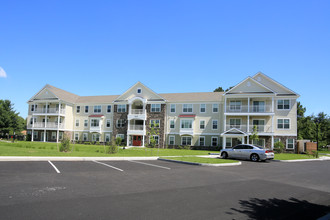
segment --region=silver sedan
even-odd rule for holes
[[[272,150],[263,148],[263,147],[247,144],[240,144],[232,148],[222,149],[220,152],[221,157],[224,159],[228,158],[245,159],[250,159],[250,160],[255,162],[260,160],[262,161],[274,159],[274,153]]]

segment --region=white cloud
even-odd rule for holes
[[[3,77],[1,78],[6,78],[7,76],[7,75],[3,68],[1,66],[0,69],[0,78]]]

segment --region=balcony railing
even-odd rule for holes
[[[144,130],[144,126],[142,125],[130,125],[129,128],[131,130],[139,131],[143,131]]]
[[[55,128],[55,129],[59,127],[60,129],[64,129],[64,123],[59,123],[59,124],[56,122],[46,122],[48,123],[42,122],[36,122],[33,124],[29,124],[29,126],[27,127],[32,128]]]
[[[226,127],[226,129],[227,131],[233,128],[236,128],[244,132],[247,132],[247,128],[249,127],[249,132],[252,132],[254,127],[254,125],[248,125],[250,126],[244,125],[231,125],[227,124]],[[268,133],[272,132],[271,126],[267,125],[257,125],[257,132],[262,133]]]
[[[251,106],[245,105],[230,105],[226,107],[226,112],[231,113],[271,113],[272,111],[272,106],[270,105],[249,105]]]
[[[33,112],[33,113],[42,114],[56,114],[60,113],[61,114],[65,114],[65,109],[52,108],[48,108],[46,112],[46,109],[44,108],[38,108],[38,109]]]
[[[131,109],[130,113],[132,114],[136,114],[140,115],[145,114],[145,110],[143,109]]]

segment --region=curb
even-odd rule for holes
[[[93,160],[100,161],[118,161],[137,160],[156,160],[159,158],[157,157],[29,157],[21,156],[23,157],[15,156],[0,156],[0,161],[95,161]]]
[[[325,161],[330,160],[330,157],[322,157],[318,159],[305,159],[289,160],[274,160],[272,161],[283,162],[290,162],[288,163],[293,162],[303,162],[318,161]]]
[[[184,161],[173,160],[169,159],[159,158],[157,159],[160,160],[169,162],[173,162],[185,164],[191,165],[204,166],[217,166],[215,167],[224,166],[236,166],[241,165],[241,162],[231,163],[214,164],[201,163],[197,163]]]

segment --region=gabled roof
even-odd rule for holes
[[[41,99],[49,99],[50,97],[53,98],[60,99],[60,100],[72,103],[74,103],[79,97],[78,95],[71,93],[61,89],[55,87],[48,84],[46,84],[43,88],[30,99],[29,102],[34,100]],[[48,93],[49,91],[50,93],[51,94],[46,97],[42,98],[42,95],[44,95],[44,93]],[[53,97],[50,96],[52,95]]]
[[[111,103],[119,97],[119,95],[107,95],[103,96],[80,96],[76,101],[76,103],[82,103],[80,104],[87,103]]]
[[[171,102],[188,102],[192,101],[192,102],[196,101],[211,102],[218,102],[222,100],[222,96],[223,92],[197,92],[195,93],[173,93],[159,94],[163,97],[168,101]]]
[[[270,93],[275,94],[275,92],[273,90],[250,77],[248,77],[236,85],[228,91],[224,93],[224,95],[231,94],[251,94],[266,93]]]
[[[228,130],[222,133],[221,132],[221,136],[226,134],[231,135],[229,134],[241,135],[248,136],[248,134],[236,128],[232,128]]]
[[[145,99],[152,100],[161,101],[165,101],[165,99],[146,86],[140,82],[138,82],[132,86],[122,94],[115,99],[114,101],[118,101],[127,100],[131,98],[131,96],[138,96]],[[141,94],[136,94],[136,91],[138,88],[142,89]]]
[[[278,82],[261,72],[257,72],[252,78],[264,85],[270,88],[278,94],[276,95],[293,95],[298,96],[300,95],[285,86]]]

